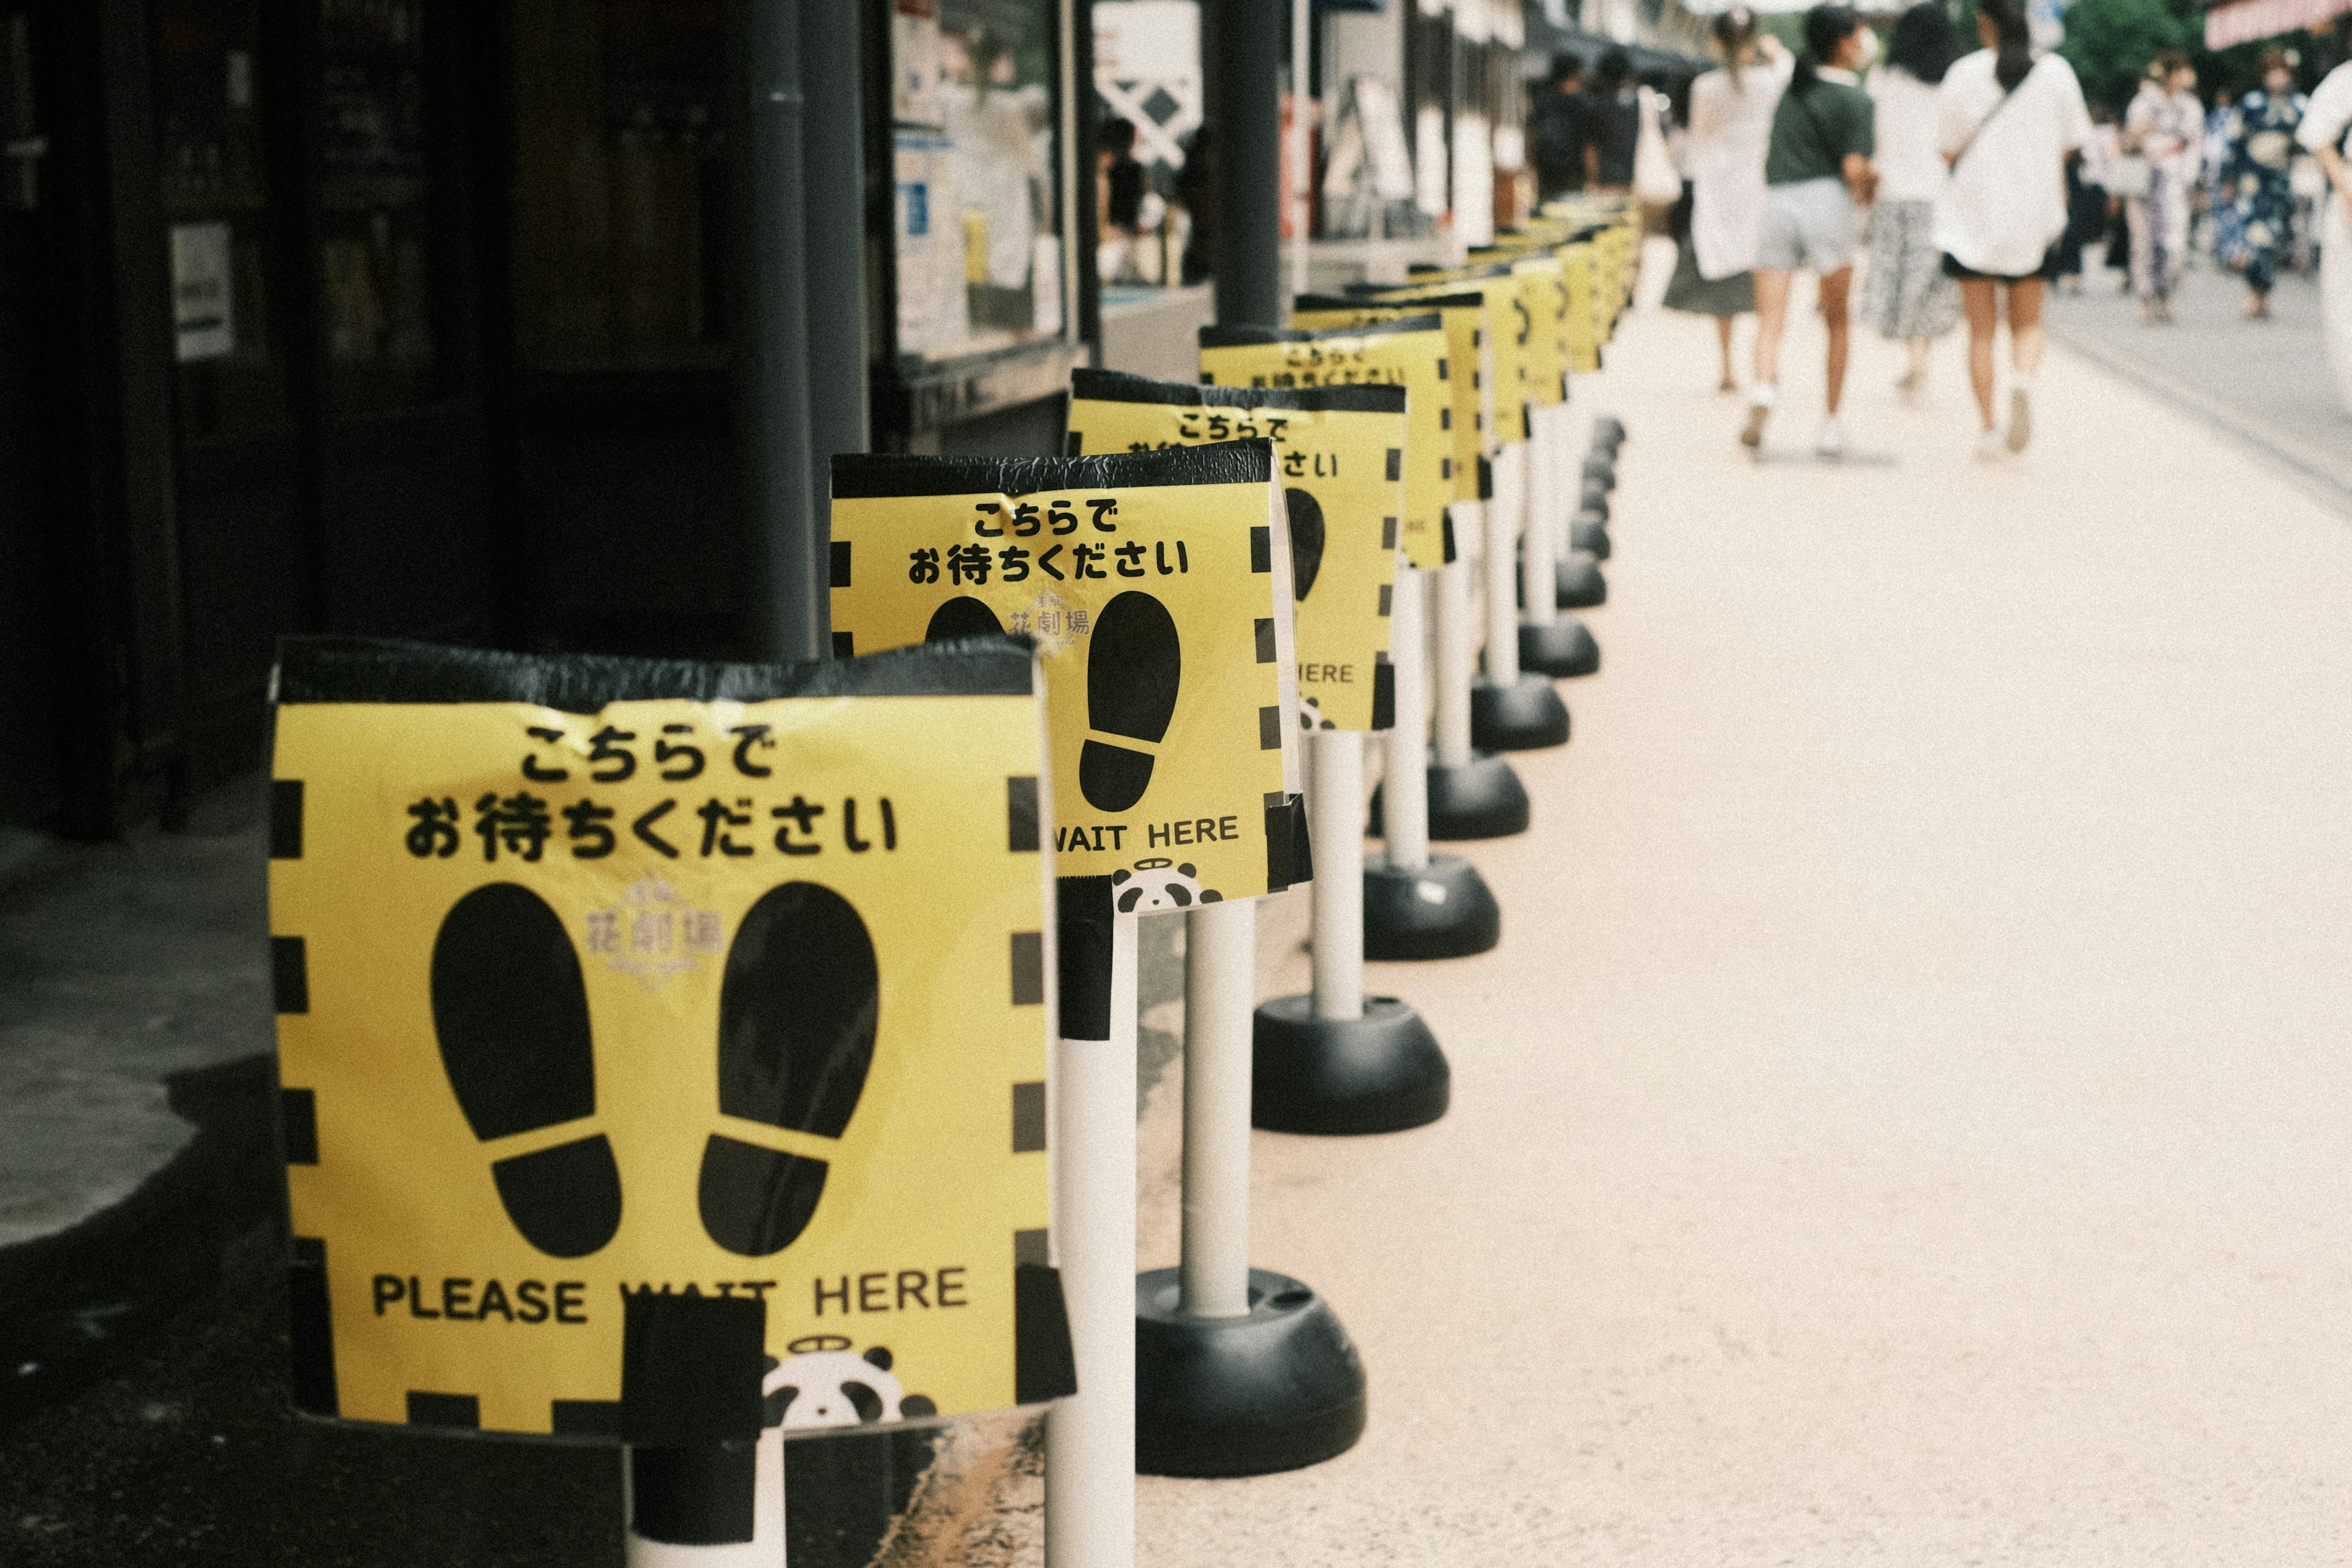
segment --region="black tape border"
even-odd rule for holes
[[[1121,453],[1052,458],[982,458],[848,454],[832,459],[832,496],[837,500],[962,495],[1022,495],[1061,490],[1131,489],[1270,482],[1274,470],[1272,443],[1261,437],[1139,453]]]
[[[1434,311],[1421,311],[1388,321],[1338,328],[1311,330],[1283,330],[1244,325],[1209,325],[1199,328],[1199,347],[1202,350],[1327,341],[1336,339],[1381,336],[1443,330],[1443,318]]]
[[[1300,389],[1229,387],[1164,382],[1120,372],[1078,369],[1072,373],[1072,400],[1186,406],[1286,409],[1305,412],[1360,412],[1402,414],[1407,410],[1407,390],[1401,386],[1382,384],[1351,384]]]

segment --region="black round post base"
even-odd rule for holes
[[[1585,459],[1581,471],[1584,483],[1589,486],[1597,484],[1605,490],[1613,490],[1616,482],[1613,457],[1597,452]]]
[[[1601,665],[1601,652],[1590,630],[1579,620],[1563,618],[1543,626],[1524,624],[1518,627],[1519,661],[1521,668],[1557,679],[1596,674]]]
[[[1450,1097],[1450,1069],[1436,1039],[1412,1007],[1393,997],[1365,997],[1362,1017],[1349,1021],[1316,1018],[1310,994],[1272,999],[1255,1009],[1252,1125],[1261,1130],[1318,1135],[1353,1135],[1398,1131],[1428,1124],[1444,1116]]]
[[[1581,493],[1579,505],[1579,518],[1591,517],[1605,523],[1612,516],[1607,493],[1596,486],[1587,486]]]
[[[1592,437],[1595,447],[1604,446],[1612,453],[1622,445],[1627,437],[1627,430],[1622,421],[1612,416],[1601,416],[1595,419],[1592,429]]]
[[[1481,680],[1471,689],[1471,731],[1473,746],[1484,750],[1502,752],[1546,749],[1566,744],[1570,733],[1570,714],[1547,677],[1526,673],[1508,687]]]
[[[1572,550],[1591,554],[1598,561],[1608,561],[1612,553],[1612,542],[1604,519],[1580,516],[1571,522],[1570,541]]]
[[[1380,854],[1367,857],[1363,879],[1364,957],[1374,962],[1411,962],[1465,957],[1490,951],[1499,943],[1501,918],[1498,904],[1475,868],[1460,857],[1433,854],[1419,870],[1398,868]]]
[[[1591,608],[1606,604],[1609,587],[1595,558],[1585,552],[1572,550],[1556,563],[1555,607],[1561,609]],[[1518,578],[1520,607],[1525,606],[1525,574],[1522,569]]]
[[[1530,822],[1529,797],[1515,771],[1502,756],[1475,752],[1471,762],[1456,768],[1432,763],[1425,771],[1430,840],[1460,841],[1508,837],[1526,831]],[[1375,787],[1370,803],[1370,836],[1382,837],[1382,789]]]
[[[1297,1280],[1271,1271],[1250,1269],[1248,1316],[1219,1319],[1188,1317],[1179,1310],[1179,1270],[1169,1268],[1144,1272],[1137,1278],[1136,1459],[1139,1474],[1202,1478],[1261,1475],[1299,1468],[1336,1457],[1356,1444],[1366,1423],[1366,1383],[1358,1353],[1334,1313],[1314,1290]]]

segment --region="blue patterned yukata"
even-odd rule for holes
[[[2212,202],[2215,255],[2222,264],[2242,273],[2251,290],[2266,295],[2274,285],[2279,258],[2289,250],[2296,201],[2290,182],[2290,165],[2295,151],[2295,132],[2306,110],[2307,98],[2297,92],[2273,93],[2258,88],[2245,95],[2230,113],[2227,142]]]

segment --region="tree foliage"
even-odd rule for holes
[[[2065,38],[2059,50],[2074,68],[2089,100],[2109,104],[2120,112],[2127,104],[2150,58],[2165,49],[2181,49],[2199,62],[2201,79],[2210,70],[2210,58],[2203,48],[2203,11],[2195,0],[2076,0],[2064,13]]]

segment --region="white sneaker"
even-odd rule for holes
[[[1815,444],[1816,456],[1825,459],[1838,459],[1845,453],[1845,440],[1841,422],[1834,415],[1823,419]]]
[[[2022,384],[2012,388],[2011,403],[2011,418],[2006,438],[2006,448],[2012,453],[2022,453],[2030,443],[2032,430],[2031,399],[2028,388]]]
[[[1752,450],[1760,447],[1764,426],[1776,400],[1777,389],[1773,384],[1757,382],[1749,389],[1749,405],[1746,420],[1738,437],[1740,444]]]
[[[1996,429],[1989,428],[1981,431],[1974,446],[1974,458],[1980,463],[1999,462],[2005,455],[2006,449],[2001,434]]]

